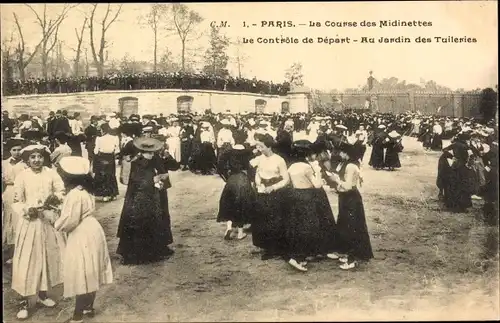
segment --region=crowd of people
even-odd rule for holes
[[[107,75],[103,77],[59,77],[47,79],[41,78],[29,78],[25,81],[17,80],[6,80],[4,83],[4,95],[19,95],[65,93],[71,93],[93,91],[164,89],[193,89],[256,93],[278,95],[286,95],[290,89],[290,85],[286,82],[279,84],[274,84],[273,82],[229,76],[225,77],[210,75],[202,72],[198,73],[178,72],[173,73],[157,72],[145,72],[141,73],[115,73]]]
[[[92,216],[95,209],[94,198],[105,203],[115,200],[119,194],[118,181],[127,186],[118,231],[119,243],[117,252],[125,264],[133,265],[161,261],[175,252],[169,247],[173,242],[168,205],[169,171],[190,171],[201,175],[218,174],[225,182],[220,199],[217,221],[226,224],[223,239],[244,240],[250,230],[253,245],[261,250],[261,259],[281,258],[296,271],[307,272],[311,259],[337,260],[341,269],[350,270],[374,258],[360,190],[367,146],[373,146],[367,164],[375,169],[392,171],[401,166],[399,155],[403,150],[402,136],[417,136],[426,148],[443,152],[438,164],[437,185],[446,209],[461,213],[469,208],[473,197],[484,199],[484,215],[492,221],[498,221],[497,175],[498,142],[494,124],[484,125],[473,119],[424,116],[412,113],[399,114],[363,113],[244,115],[221,114],[138,115],[123,116],[116,114],[92,117],[85,128],[78,112],[70,116],[67,111],[57,111],[44,120],[35,116],[22,115],[12,120],[5,111],[2,116],[2,130],[4,142],[3,181],[3,242],[13,266],[12,288],[24,298],[17,318],[28,318],[37,299],[46,306],[56,306],[46,295],[47,288],[64,282],[65,297],[77,296],[73,322],[81,321],[84,315],[93,315],[95,292],[103,285],[113,281],[104,231]],[[331,190],[339,195],[336,221],[325,190]],[[443,148],[442,138],[451,138],[451,145]]]

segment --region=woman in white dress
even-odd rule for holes
[[[103,285],[113,283],[113,274],[105,234],[101,226],[93,215],[95,208],[95,198],[91,195],[92,189],[92,179],[90,175],[90,166],[87,159],[75,156],[65,157],[60,161],[60,165],[67,192],[61,210],[61,215],[54,223],[55,229],[68,234],[66,249],[64,255],[64,297],[68,298],[76,296],[75,308],[73,316],[68,322],[82,322],[84,314],[93,317],[94,313],[93,305],[97,292]]]
[[[181,142],[180,135],[181,129],[177,117],[169,120],[171,125],[167,128],[166,135],[166,143],[168,146],[168,152],[177,162],[181,162]]]
[[[19,173],[14,182],[14,201],[12,208],[19,218],[16,231],[15,249],[13,259],[12,289],[22,296],[21,308],[17,314],[18,319],[27,319],[31,314],[37,301],[48,307],[55,307],[55,302],[47,296],[47,291],[51,288],[62,283],[62,253],[65,245],[64,236],[56,231],[51,224],[54,215],[50,212],[50,208],[47,204],[47,200],[62,200],[64,193],[64,184],[57,171],[42,165],[49,157],[50,151],[46,146],[38,145],[31,145],[24,148],[21,152],[21,156],[29,168]]]

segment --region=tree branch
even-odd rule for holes
[[[121,4],[118,9],[116,13],[115,14],[115,15],[105,28],[104,30],[107,31],[109,27],[110,27],[112,23],[114,23],[120,13],[123,6],[123,4]]]

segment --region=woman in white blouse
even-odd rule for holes
[[[29,145],[22,150],[21,156],[29,168],[18,174],[14,182],[14,202],[12,207],[19,217],[16,232],[15,249],[13,258],[12,281],[12,289],[22,296],[21,308],[17,314],[17,319],[27,319],[32,313],[37,301],[47,307],[55,307],[55,302],[47,296],[47,291],[51,288],[62,283],[62,254],[65,244],[64,235],[56,231],[50,223],[55,219],[46,204],[47,199],[51,196],[56,196],[60,201],[64,194],[64,184],[56,170],[43,166],[50,153],[46,146],[38,145]]]
[[[255,183],[257,190],[257,194],[255,210],[255,216],[252,222],[252,239],[255,246],[263,249],[262,260],[266,260],[278,256],[283,256],[286,252],[286,245],[283,218],[286,211],[287,197],[287,189],[290,179],[285,160],[281,157],[273,152],[272,148],[275,144],[274,139],[268,134],[256,134],[256,148],[261,154],[250,162],[252,166],[256,168]]]
[[[96,138],[94,152],[95,156],[93,162],[93,167],[95,191],[95,197],[105,202],[115,199],[119,195],[116,174],[116,167],[115,160],[116,156],[120,151],[120,143],[118,137],[110,134],[110,128],[108,124],[104,124],[101,128],[103,135]]]
[[[286,240],[288,257],[288,263],[296,269],[303,272],[307,271],[305,258],[320,255],[326,255],[330,258],[339,259],[334,253],[336,249],[335,245],[336,231],[335,221],[329,201],[323,186],[321,167],[316,159],[318,153],[323,150],[320,144],[313,144],[307,140],[294,141],[292,148],[292,163],[288,170],[293,188],[290,192],[288,203],[288,211],[286,215],[285,224]]]
[[[327,180],[335,186],[338,195],[339,213],[337,219],[338,241],[339,252],[348,255],[339,259],[343,264],[339,267],[346,270],[356,267],[359,261],[368,261],[373,258],[373,254],[366,221],[363,203],[358,187],[360,182],[359,151],[351,144],[344,142],[339,145],[341,162],[333,173],[328,171],[324,171]]]

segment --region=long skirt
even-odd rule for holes
[[[97,291],[101,286],[112,283],[113,279],[112,269],[105,234],[99,222],[93,217],[89,216],[84,219],[68,236],[64,257],[65,268],[64,269],[64,297],[72,297],[76,295],[81,295]]]
[[[293,258],[302,258],[319,254],[325,254],[336,250],[335,240],[337,235],[335,221],[327,195],[323,188],[318,189],[313,188],[309,189],[290,189],[289,203],[289,209],[284,220],[286,245],[288,255]]]
[[[148,191],[140,190],[129,185],[126,195],[118,229],[118,236],[120,239],[117,250],[117,253],[123,257],[125,264],[138,264],[159,261],[170,255],[171,251],[168,247],[173,241],[171,226],[170,216],[168,208],[168,199],[167,190],[160,190],[152,189]]]
[[[373,145],[371,154],[369,162],[369,166],[371,166],[374,168],[380,168],[384,167],[384,147],[381,145]]]
[[[445,194],[445,206],[453,211],[463,211],[472,206],[471,196],[474,192],[474,175],[472,170],[463,165],[459,165],[452,167],[449,173],[449,180],[446,184],[445,191],[449,194]]]
[[[4,185],[4,191],[2,195],[2,246],[9,245],[14,245],[15,241],[16,228],[18,219],[17,213],[13,211],[12,207],[14,196],[14,189],[13,185]]]
[[[120,171],[120,183],[124,185],[128,185],[130,175],[131,167],[131,162],[127,160],[124,158],[122,158],[121,166]]]
[[[178,162],[182,161],[181,160],[181,142],[179,137],[170,137],[165,140],[168,146],[168,148],[169,154]]]
[[[445,197],[448,193],[448,189],[449,185],[451,168],[448,162],[447,157],[446,155],[442,154],[439,159],[438,162],[438,166],[436,182],[436,186],[441,190],[442,190]]]
[[[197,170],[201,170],[203,173],[207,173],[215,169],[217,160],[214,149],[211,143],[204,142],[199,145],[199,149],[195,158],[195,164]]]
[[[441,151],[443,147],[442,139],[442,135],[438,134],[433,134],[430,146],[431,149],[435,151]]]
[[[115,197],[119,194],[118,190],[118,186],[116,176],[116,171],[115,156],[113,153],[109,154],[100,153],[95,155],[93,161],[93,165],[95,192],[95,196],[100,197]]]
[[[486,183],[485,170],[484,162],[483,162],[482,158],[478,157],[475,157],[473,165],[472,164],[473,176],[474,180],[473,181],[473,193],[476,194],[480,194],[482,190]]]
[[[180,164],[186,166],[188,165],[192,152],[192,141],[191,139],[181,140],[181,159]]]
[[[219,210],[217,220],[217,222],[221,222],[232,221],[236,227],[241,227],[245,224],[250,223],[250,217],[253,212],[254,198],[255,195],[249,179],[245,173],[241,172],[230,176],[229,177],[225,186],[222,192],[219,204]]]
[[[284,253],[286,250],[285,229],[283,221],[285,212],[288,210],[287,205],[288,197],[287,197],[289,189],[285,188],[268,194],[257,193],[254,214],[251,225],[252,225],[252,239],[254,246],[259,247],[273,253],[280,254]]]
[[[65,246],[65,234],[56,231],[52,225],[39,219],[32,220],[28,220],[20,216],[16,230],[16,239],[13,259],[12,280],[12,289],[24,297],[36,295],[38,291],[48,291],[50,288],[63,283],[63,254]]]
[[[361,260],[366,261],[373,258],[373,254],[368,230],[365,215],[362,198],[358,190],[354,189],[347,192],[338,193],[339,214],[337,219],[338,241],[339,252],[347,254],[353,260]]]
[[[384,162],[384,166],[390,168],[400,168],[401,166],[398,150],[397,152],[396,148],[391,147],[387,147]]]
[[[225,169],[228,169],[228,158],[223,157],[227,154],[227,152],[231,150],[231,146],[229,143],[225,143],[221,146],[223,147],[218,148],[217,155],[217,163],[216,167],[219,174],[223,172],[224,172]]]

